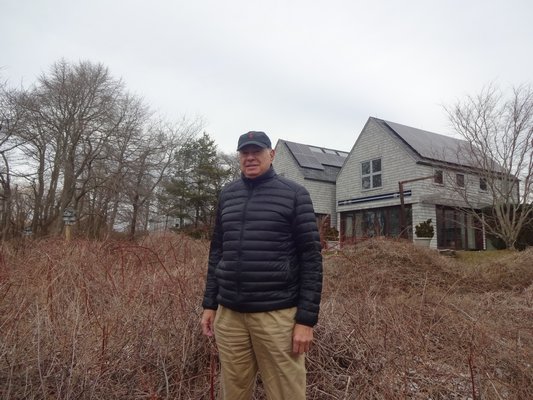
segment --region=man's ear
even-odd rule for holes
[[[270,149],[270,154],[271,162],[272,162],[275,156],[275,151],[274,149]]]

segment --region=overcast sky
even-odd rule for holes
[[[264,130],[274,142],[281,139],[349,151],[368,118],[372,116],[443,134],[452,134],[442,106],[479,91],[489,82],[497,82],[503,87],[533,82],[533,1],[525,0],[370,0],[364,1],[318,0],[187,0],[0,0],[0,78],[8,80],[11,85],[31,85],[38,75],[62,58],[74,62],[86,60],[106,65],[114,77],[123,79],[128,90],[143,97],[152,108],[170,120],[203,117],[206,130],[224,152],[234,152],[238,135],[250,130]]]

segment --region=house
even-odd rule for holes
[[[180,226],[180,222],[178,218],[172,216],[166,215],[162,215],[158,214],[153,217],[149,219],[148,228],[149,232],[159,232],[179,228]]]
[[[431,248],[484,249],[489,245],[482,230],[471,215],[460,210],[460,207],[471,207],[473,201],[479,209],[492,203],[486,183],[466,154],[467,142],[446,136],[371,117],[365,125],[337,176],[336,183],[336,210],[341,240],[345,242],[355,241],[360,238],[382,235],[412,237],[412,226],[431,218],[435,226],[435,235],[430,243]],[[460,195],[461,191],[469,196],[468,206]]]
[[[338,174],[348,155],[348,152],[303,144],[280,139],[276,144],[275,148],[276,154],[273,165],[277,173],[301,184],[308,189],[318,218],[329,218],[330,226],[337,227],[336,210],[336,179]]]

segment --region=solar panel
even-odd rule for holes
[[[317,160],[315,157],[301,154],[296,154],[294,155],[298,163],[303,167],[315,169],[322,170],[324,169],[323,165],[319,162]]]
[[[340,168],[344,162],[346,153],[340,153],[343,155],[338,155],[337,151],[330,149],[325,149],[314,146],[312,146],[286,141],[286,144],[301,167],[306,168],[310,168],[320,170],[324,170],[324,166],[326,165]]]
[[[391,128],[403,139],[418,153],[423,157],[438,160],[466,165],[472,164],[464,150],[465,141],[447,136],[387,121],[384,122]]]
[[[321,164],[333,166],[340,167],[343,165],[345,158],[341,157],[337,155],[330,154],[326,154],[322,153],[323,154],[318,154],[316,155],[317,161],[321,163]]]

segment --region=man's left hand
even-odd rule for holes
[[[299,324],[295,324],[293,331],[293,348],[292,350],[294,354],[302,354],[309,351],[311,343],[313,340],[313,328],[308,326]]]

